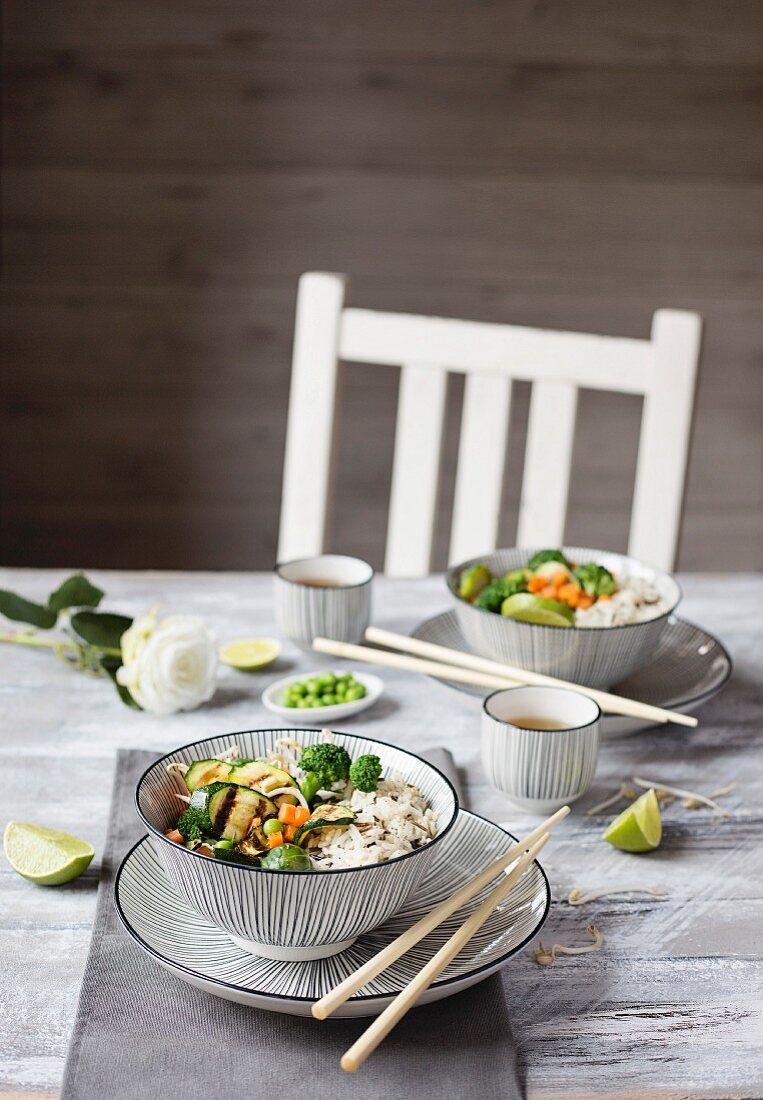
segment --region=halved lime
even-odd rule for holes
[[[531,623],[564,627],[574,626],[574,611],[570,606],[560,601],[544,598],[528,592],[520,592],[506,598],[503,602],[501,610],[502,615],[519,621]]]
[[[277,659],[281,651],[281,645],[275,638],[255,638],[251,639],[240,639],[229,642],[219,649],[219,661],[239,670],[250,671],[267,666]]]
[[[662,829],[659,804],[654,789],[649,789],[612,821],[603,834],[603,839],[619,849],[627,852],[641,853],[653,850],[659,846],[662,834]]]
[[[15,871],[24,877],[41,885],[61,885],[74,879],[88,867],[94,855],[94,849],[89,843],[70,834],[27,823],[10,821],[6,827],[3,841],[5,855]]]

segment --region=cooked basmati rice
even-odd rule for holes
[[[437,833],[437,817],[416,787],[406,783],[398,773],[380,781],[376,792],[365,793],[355,789],[347,802],[357,817],[350,826],[318,830],[308,849],[317,869],[334,869],[379,863],[411,852],[429,842]]]
[[[619,590],[608,600],[598,600],[589,608],[575,610],[575,625],[580,628],[595,628],[617,626],[647,621],[663,614],[669,609],[669,605],[654,584],[641,577],[618,578]]]

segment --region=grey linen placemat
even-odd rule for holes
[[[120,750],[117,760],[111,812],[93,933],[62,1087],[62,1100],[212,1100],[239,1097],[254,1100],[315,1095],[317,1090],[335,1100],[425,1100],[437,1095],[468,1100],[511,1100],[522,1095],[514,1046],[501,981],[497,975],[454,997],[411,1011],[356,1075],[347,1074],[338,1066],[341,1055],[366,1027],[369,1020],[314,1020],[261,1011],[220,999],[183,983],[145,955],[122,928],[113,905],[113,880],[120,861],[143,832],[133,806],[134,783],[158,753]],[[431,761],[455,778],[451,755],[428,754]]]

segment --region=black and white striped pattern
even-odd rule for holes
[[[277,627],[282,634],[302,647],[310,647],[314,637],[325,637],[335,640],[355,643],[361,641],[370,621],[373,568],[360,559],[347,558],[341,555],[323,555],[316,558],[277,566],[274,575],[274,608]],[[342,587],[323,587],[298,583],[300,577],[332,580],[341,583]]]
[[[615,694],[686,713],[693,713],[722,689],[731,675],[732,663],[729,653],[718,639],[695,625],[671,616],[656,649],[650,656],[649,663],[611,689]],[[424,621],[412,633],[413,637],[464,652],[472,652],[460,629],[455,611],[447,611]],[[630,735],[651,725],[642,719],[606,714],[601,719],[601,740],[610,740]],[[482,698],[493,690],[447,681],[437,681],[452,689]]]
[[[485,700],[482,717],[481,754],[483,767],[490,783],[499,789],[516,805],[531,812],[549,813],[579,798],[589,787],[595,774],[599,747],[600,710],[596,703],[575,692],[553,688],[521,687],[494,693]],[[591,720],[577,728],[542,730],[519,727],[499,717],[512,698],[531,695],[548,699],[574,697]],[[515,704],[514,713],[533,713],[563,720],[564,706],[563,700],[558,710],[539,702],[535,707],[523,702]]]
[[[564,554],[575,563],[597,562],[617,574],[648,579],[658,589],[668,605],[668,611],[654,620],[620,626],[577,629],[519,622],[473,606],[457,596],[459,579],[463,569],[483,561],[496,577],[523,566],[535,551],[524,548],[505,549],[459,564],[448,571],[448,586],[456,602],[455,608],[460,628],[471,649],[482,656],[591,687],[605,688],[628,676],[650,659],[681,596],[679,585],[668,575],[622,555],[587,548],[563,547]]]
[[[417,890],[397,915],[372,932],[362,935],[349,949],[330,958],[305,962],[282,962],[257,957],[236,947],[225,933],[201,917],[174,889],[148,837],[141,840],[122,862],[115,886],[116,906],[123,923],[144,949],[178,976],[217,995],[274,1011],[309,1015],[310,1005],[506,849],[509,837],[499,826],[462,810],[452,830],[432,850],[433,857]],[[422,1004],[450,995],[487,977],[537,934],[547,915],[550,899],[548,880],[536,862],[422,999]],[[377,1015],[425,964],[483,898],[488,888],[347,1002],[337,1016]]]
[[[324,740],[321,731],[292,729],[250,730],[205,740],[179,749],[156,762],[139,781],[136,793],[136,806],[174,888],[204,917],[233,936],[287,952],[298,948],[326,949],[373,929],[399,910],[424,877],[443,837],[455,823],[458,809],[456,794],[448,780],[433,766],[402,749],[378,741],[347,734],[335,734],[336,742],[345,746],[353,759],[372,751],[380,757],[385,775],[399,773],[406,781],[418,787],[438,818],[438,835],[430,843],[412,853],[373,866],[316,872],[271,871],[227,863],[199,855],[164,838],[164,831],[174,826],[183,807],[176,794],[185,790],[179,775],[166,772],[166,764],[212,757],[236,744],[245,757],[262,757],[284,736],[306,745]]]

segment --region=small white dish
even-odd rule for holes
[[[359,700],[328,706],[308,708],[292,708],[281,705],[280,701],[285,691],[291,684],[318,676],[329,671],[337,673],[336,669],[322,669],[303,674],[296,673],[273,682],[263,693],[262,702],[267,709],[281,718],[293,724],[301,726],[308,722],[322,727],[329,723],[348,719],[373,705],[383,693],[385,683],[378,677],[369,673],[353,672],[354,678],[366,688],[366,695]]]

